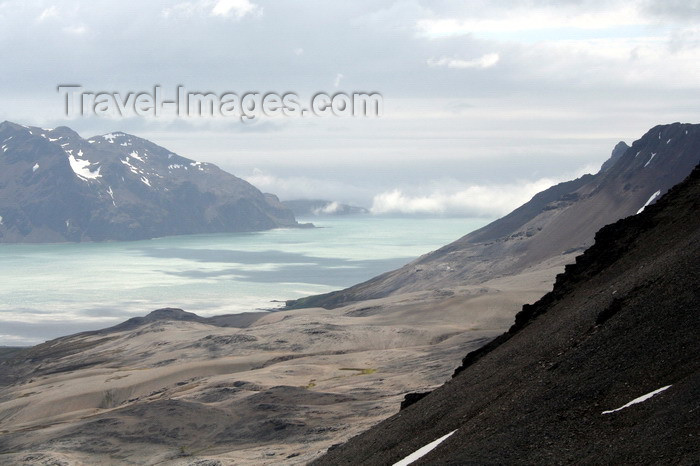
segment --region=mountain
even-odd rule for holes
[[[282,201],[283,204],[291,209],[295,216],[310,216],[339,215],[364,214],[369,213],[368,209],[362,207],[345,204],[333,201],[314,199],[300,199],[294,200]]]
[[[575,255],[573,251],[542,264],[473,284],[401,294],[326,310],[314,308],[245,315],[204,317],[174,308],[161,309],[106,329],[66,336],[23,350],[0,350],[0,455],[8,464],[124,464],[307,464],[335,445],[340,445],[397,413],[401,404],[408,407],[397,417],[410,423],[383,430],[375,446],[354,447],[374,431],[329,454],[323,462],[390,463],[458,428],[453,438],[460,439],[462,423],[478,422],[483,409],[486,423],[470,431],[496,439],[483,450],[485,456],[500,452],[496,441],[505,438],[550,454],[559,438],[571,439],[591,425],[586,439],[595,442],[617,436],[618,417],[609,431],[601,431],[596,416],[671,383],[664,397],[683,384],[680,377],[693,369],[684,362],[697,353],[697,237],[690,237],[697,225],[697,188],[664,214],[657,215],[668,196],[646,208],[623,229],[614,226],[598,235],[599,253],[585,255],[557,281],[555,292],[520,314],[512,331],[507,333],[517,312],[552,289],[554,278]],[[554,198],[586,185],[594,174],[537,196],[529,213],[523,209],[497,225],[507,229],[537,215]],[[563,424],[561,437],[544,426],[577,419],[582,412],[584,425]],[[672,419],[670,443],[684,449],[677,434],[685,420]],[[629,261],[615,262],[629,250],[632,233],[641,235]],[[480,462],[516,463],[519,458],[489,456]],[[532,426],[532,435],[518,423],[523,418],[545,420]],[[445,387],[439,388],[462,362],[464,369]],[[585,451],[585,445],[575,444],[570,450],[560,442],[561,451]],[[612,446],[624,449],[628,430]],[[694,413],[693,409],[673,406],[670,412]],[[558,462],[533,456],[529,463]],[[659,417],[659,430],[668,427],[667,418]],[[560,406],[579,402],[570,412]],[[440,397],[448,389],[455,398]],[[463,463],[458,456],[445,462]],[[551,324],[534,333],[542,322]],[[670,455],[669,446],[658,450]],[[637,306],[649,307],[637,314]]]
[[[582,250],[591,245],[595,232],[603,226],[638,212],[686,177],[700,160],[700,125],[675,123],[654,127],[629,147],[622,142],[616,146],[611,157],[597,173],[559,184],[537,194],[531,200],[504,217],[400,268],[344,290],[287,302],[288,308],[319,307],[332,308],[354,302],[383,297],[394,294],[453,287],[457,284],[477,284],[502,275],[513,275],[557,257]]]
[[[7,121],[0,124],[0,242],[41,242],[133,240],[172,235],[225,232],[254,231],[298,225],[291,211],[272,196],[266,196],[253,186],[209,163],[197,162],[180,156],[147,140],[120,132],[84,139],[68,127],[48,129],[19,125]]]
[[[698,409],[700,404],[700,230],[700,165],[685,181],[640,213],[605,227],[595,235],[595,243],[557,278],[554,289],[532,305],[525,305],[510,330],[487,345],[468,354],[452,380],[390,418],[317,460],[318,465],[359,464],[392,464],[436,440],[444,440],[414,464],[695,464],[700,454]]]

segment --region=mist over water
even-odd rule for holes
[[[488,223],[490,219],[450,218],[388,218],[367,216],[306,218],[320,228],[312,229],[282,229],[253,233],[181,236],[133,242],[62,244],[0,244],[0,345],[29,345],[67,334],[107,327],[162,307],[178,307],[204,316],[252,311],[280,307],[282,301],[344,288],[400,266],[423,254],[442,246]]]

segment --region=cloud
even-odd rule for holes
[[[242,178],[262,191],[277,194],[281,200],[304,199],[318,199],[335,200],[318,210],[324,213],[332,213],[340,207],[337,201],[354,203],[355,199],[371,199],[370,212],[375,215],[447,215],[491,218],[504,215],[531,199],[536,194],[562,181],[571,179],[586,173],[597,171],[597,167],[591,165],[575,171],[573,175],[569,174],[555,178],[544,177],[531,181],[524,181],[505,184],[491,184],[487,185],[475,184],[466,185],[452,179],[434,180],[417,188],[402,183],[400,188],[386,190],[377,194],[376,185],[372,195],[371,187],[363,188],[339,181],[297,176],[282,177],[257,169],[251,174]]]
[[[65,33],[76,35],[82,35],[86,33],[87,32],[87,28],[85,26],[81,25],[74,25],[72,26],[67,26],[62,29]]]
[[[36,20],[40,21],[40,22],[50,18],[57,17],[58,15],[58,10],[56,6],[51,6],[51,7],[44,9]]]
[[[370,206],[374,195],[400,189],[404,197],[432,196],[438,188],[417,192],[412,187],[448,173],[464,186],[440,190],[445,196],[473,185],[555,176],[581,162],[604,157],[618,140],[635,138],[657,123],[698,120],[700,93],[700,22],[695,12],[696,0],[552,0],[472,1],[377,0],[373,2],[263,2],[259,0],[220,5],[217,0],[103,1],[97,2],[0,0],[0,40],[5,46],[3,78],[0,82],[0,118],[45,126],[66,124],[90,135],[125,128],[189,156],[220,163],[238,175],[257,167],[279,175],[298,176],[283,186],[292,196],[311,195]],[[62,98],[55,90],[58,83],[81,83],[89,91],[147,91],[154,83],[162,84],[170,96],[178,83],[194,91],[292,91],[304,96],[332,89],[339,71],[347,76],[337,84],[347,90],[378,91],[384,95],[384,115],[376,119],[308,118],[262,119],[248,126],[235,121],[157,120],[64,119]],[[345,181],[349,189],[362,185],[361,199],[349,194],[340,198],[327,192],[340,192],[338,181]],[[484,56],[497,52],[500,61],[484,70]],[[36,21],[54,5],[59,17]],[[293,53],[296,47],[306,50],[301,57]],[[76,25],[70,34],[61,29]]]
[[[192,2],[181,2],[162,10],[162,16],[166,18],[175,17],[191,17],[197,15],[207,15],[223,17],[232,17],[238,20],[250,14],[262,15],[263,8],[247,0],[200,0]]]
[[[537,31],[556,31],[560,32],[564,29],[598,30],[628,26],[641,26],[650,24],[651,20],[643,14],[642,9],[634,3],[625,2],[596,8],[583,4],[558,5],[547,7],[516,6],[506,9],[493,8],[487,9],[478,16],[471,13],[460,16],[420,19],[415,23],[419,35],[430,38],[443,38],[453,36],[505,33],[511,35],[518,32]]]
[[[14,346],[31,346],[39,344],[45,341],[45,338],[35,337],[30,337],[18,335],[4,334],[0,334],[0,339],[3,343],[3,345]]]
[[[547,178],[504,185],[473,185],[448,189],[436,189],[426,194],[418,194],[410,195],[399,189],[390,190],[379,194],[374,197],[370,210],[372,214],[378,215],[397,214],[420,215],[450,215],[474,217],[493,217],[505,215],[531,199],[534,195],[560,182],[571,178],[563,177],[561,179]],[[577,177],[586,172],[597,171],[597,169],[589,166],[579,171]]]
[[[348,202],[355,199],[370,199],[372,194],[364,189],[342,181],[332,180],[302,176],[293,176],[281,177],[255,168],[252,173],[241,177],[263,192],[273,193],[283,200],[306,199],[336,199],[342,202]]]
[[[491,54],[486,54],[478,58],[470,60],[463,60],[461,59],[444,57],[439,59],[435,59],[431,58],[427,60],[427,64],[432,67],[444,67],[460,69],[475,68],[485,69],[493,66],[498,63],[500,56],[496,53],[489,53]]]
[[[329,214],[335,214],[341,209],[341,205],[336,201],[332,201],[324,206],[313,210],[314,215]]]
[[[689,22],[696,21],[700,16],[700,0],[648,0],[645,4],[645,12],[652,16],[683,22]]]
[[[239,19],[250,13],[255,12],[259,14],[262,12],[262,8],[252,3],[248,0],[218,0],[210,12],[214,15],[226,17],[232,15]]]

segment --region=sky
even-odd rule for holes
[[[368,206],[376,213],[438,214],[494,217],[502,215],[553,183],[596,171],[619,140],[631,143],[656,124],[700,121],[700,0],[568,0],[448,1],[434,0],[272,1],[250,0],[58,1],[0,0],[0,44],[3,50],[0,77],[0,119],[46,127],[69,126],[85,137],[121,130],[143,137],[186,157],[211,162],[284,199],[320,198]],[[245,123],[233,118],[207,118],[66,116],[57,84],[81,84],[86,90],[124,93],[146,91],[159,84],[168,93],[181,84],[191,91],[234,92],[294,92],[304,98],[319,92],[380,92],[383,97],[382,117],[261,117]]]

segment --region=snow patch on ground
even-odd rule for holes
[[[454,434],[457,431],[455,430],[426,445],[398,462],[394,463],[394,466],[406,466],[416,461],[424,456],[437,447],[441,443]]]
[[[0,225],[3,225],[3,218],[4,217],[0,216]]]
[[[129,155],[134,158],[142,162],[144,162],[144,160],[136,151],[132,151]]]
[[[112,188],[110,187],[112,186],[108,186],[107,192],[110,196],[112,200],[113,205],[116,207],[116,205]]]
[[[140,171],[135,167],[129,163],[129,159],[128,156],[126,160],[121,160],[121,163],[125,164],[130,170],[131,171],[136,174],[140,174]]]
[[[119,135],[114,133],[110,133],[102,136],[104,140],[106,140],[110,143],[114,143],[114,139],[118,137]]]
[[[150,182],[146,177],[142,176],[141,179],[142,182],[148,186],[151,187],[151,183]]]
[[[33,172],[36,172],[39,168],[40,167],[38,163],[35,163],[35,164],[32,169]]]
[[[652,153],[650,159],[646,162],[647,163],[643,166],[646,167],[650,164],[654,157],[655,157],[656,153]]]
[[[659,196],[660,196],[661,192],[662,191],[658,190],[656,192],[652,194],[652,195],[646,202],[637,212],[637,214],[641,213],[645,208]]]
[[[72,154],[72,150],[67,151],[70,165],[75,174],[82,179],[86,180],[92,179],[96,179],[101,177],[100,172],[100,167],[98,167],[96,171],[92,171],[88,168],[91,164],[90,160],[76,159]],[[79,154],[83,154],[80,151]]]
[[[641,403],[666,390],[673,385],[669,385],[664,387],[663,387],[651,392],[637,398],[618,408],[611,410],[604,411],[600,414],[608,414],[616,412],[629,407],[636,404]]]

